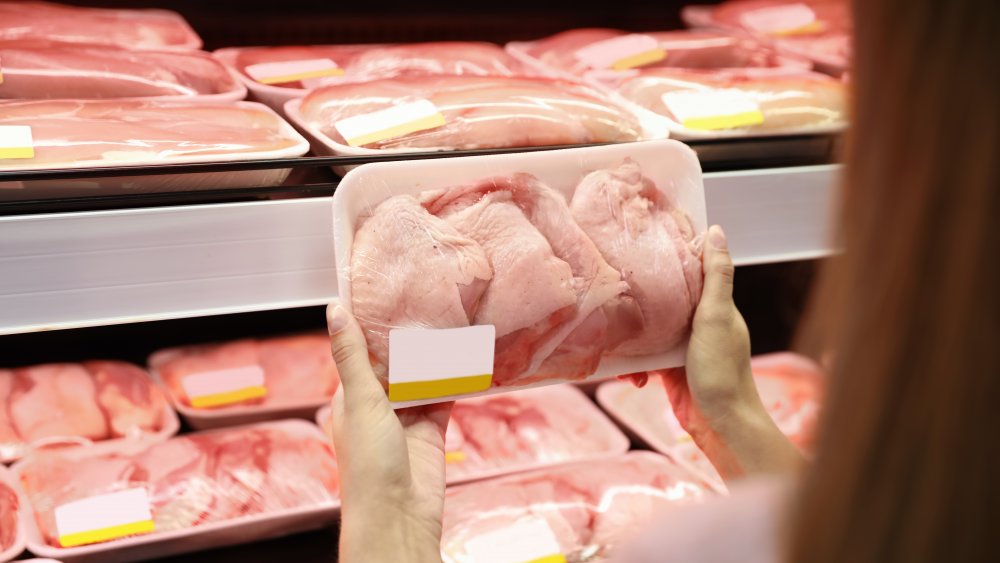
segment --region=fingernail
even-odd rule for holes
[[[726,236],[721,226],[713,225],[709,230],[709,240],[714,248],[720,250],[726,250],[728,246]]]
[[[341,331],[346,326],[348,319],[347,312],[338,304],[330,305],[327,310],[327,317],[328,331],[331,336]]]

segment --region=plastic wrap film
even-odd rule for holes
[[[0,466],[0,561],[7,561],[20,553],[14,553],[19,542],[20,531],[19,512],[19,498],[15,490],[8,482],[6,470]]]
[[[436,76],[416,78],[406,78],[330,86],[309,92],[297,109],[303,122],[341,146],[352,144],[338,129],[338,123],[345,119],[411,103],[429,101],[443,120],[443,124],[400,135],[392,135],[355,145],[371,149],[472,149],[566,145],[632,141],[642,137],[642,128],[637,118],[591,87],[571,82],[538,78]]]
[[[185,381],[189,377],[207,374],[216,374],[222,378],[239,370],[252,370],[262,374],[262,383],[266,391],[265,395],[225,403],[218,406],[260,407],[277,407],[307,403],[317,406],[332,397],[339,384],[338,371],[331,355],[329,337],[322,333],[259,339],[245,339],[216,344],[208,344],[169,349],[154,353],[150,358],[150,367],[164,383],[173,400],[179,405],[194,409],[218,407],[200,407],[193,400]]]
[[[531,529],[553,537],[560,553],[540,553],[537,557],[562,555],[568,563],[605,561],[612,555],[614,548],[628,542],[662,510],[681,503],[699,502],[709,494],[699,479],[666,458],[647,452],[638,452],[592,462],[575,464],[477,483],[451,489],[446,493],[441,556],[446,563],[464,563],[476,561],[476,544],[478,539],[532,523]],[[536,537],[511,537],[510,541],[542,543]]]
[[[628,439],[578,389],[570,385],[558,385],[509,393],[503,395],[463,399],[454,405],[446,436],[446,477],[449,484],[479,479],[623,453],[628,449]],[[318,421],[328,434],[332,429],[330,408],[325,408],[318,416]]]
[[[244,98],[247,90],[224,65],[204,52],[145,51],[113,46],[58,42],[42,39],[0,40],[0,62],[3,79],[0,83],[0,99],[46,99],[67,98],[86,99],[109,98],[197,98],[223,101],[235,101]]]
[[[201,40],[179,14],[164,10],[143,10],[88,8],[46,2],[24,1],[0,1],[0,39],[14,39],[37,38],[73,42],[112,44],[130,48],[149,49],[165,48],[176,49],[199,49],[202,44]]]
[[[24,456],[35,448],[47,445],[74,444],[122,438],[138,438],[150,434],[171,434],[177,430],[177,421],[159,388],[155,386],[145,371],[131,364],[115,361],[90,361],[82,363],[47,364],[22,368],[0,370],[0,461],[11,461]]]
[[[336,461],[331,448],[315,426],[301,421],[285,421],[188,435],[157,443],[131,444],[110,451],[81,448],[40,453],[24,460],[15,468],[28,499],[43,540],[48,546],[61,547],[60,536],[55,514],[58,507],[80,500],[127,490],[144,489],[155,528],[151,534],[193,529],[204,525],[319,508],[335,508],[339,503],[339,486]],[[243,541],[254,541],[250,535]]]
[[[642,33],[652,38],[663,52],[662,58],[642,64],[640,68],[691,68],[700,69],[789,66],[808,69],[808,63],[779,56],[772,50],[748,38],[734,36],[712,31],[697,30]],[[526,43],[512,44],[509,48],[516,52],[521,52],[553,69],[579,76],[596,69],[583,57],[579,55],[581,49],[626,36],[626,32],[613,29],[592,28],[566,31],[544,39]]]
[[[0,126],[30,126],[34,156],[30,158],[0,158],[0,171],[7,170],[143,164],[174,164],[233,160],[265,155],[288,156],[304,154],[308,149],[307,142],[279,117],[265,106],[244,102],[231,105],[190,102],[91,100],[46,100],[40,101],[0,103]]]
[[[812,131],[844,128],[847,122],[846,91],[843,83],[826,75],[805,71],[785,69],[735,69],[713,70],[644,69],[624,73],[591,75],[605,83],[625,99],[645,109],[667,118],[679,128],[684,128],[684,120],[676,115],[665,99],[665,95],[689,92],[709,96],[714,93],[725,96],[737,95],[744,103],[752,104],[762,116],[758,122],[750,124],[737,123],[730,127],[713,127],[709,135],[724,131],[750,134],[773,133],[806,133]]]

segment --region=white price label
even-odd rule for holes
[[[467,327],[448,329],[394,329],[389,331],[389,397],[391,401],[402,402],[451,396],[483,391],[491,387],[494,357],[496,331],[494,325],[478,325]]]
[[[662,95],[663,103],[678,122],[688,129],[697,130],[714,130],[746,127],[763,123],[764,117],[759,105],[744,92],[737,89],[724,89],[722,90],[688,90],[668,92]]]
[[[741,23],[746,27],[757,32],[773,35],[788,35],[822,32],[822,23],[816,19],[816,14],[810,7],[804,4],[789,4],[748,11],[741,15]]]
[[[554,534],[544,518],[532,517],[520,520],[508,527],[482,534],[468,540],[465,544],[465,550],[475,563],[565,563],[566,559]]]
[[[651,36],[638,34],[632,34],[595,42],[574,52],[577,59],[595,69],[605,69],[624,70],[650,64],[662,60],[666,57],[666,53],[660,46],[658,41]]]
[[[186,376],[181,380],[181,384],[192,406],[196,408],[209,408],[227,405],[241,402],[266,396],[265,375],[261,366],[253,365],[229,369],[198,373]]]
[[[350,146],[357,147],[380,141],[400,137],[415,132],[437,128],[445,124],[445,119],[433,103],[428,100],[420,100],[413,102],[396,105],[382,110],[354,116],[338,121],[333,125]]]
[[[268,85],[295,82],[343,75],[344,71],[330,58],[313,59],[262,63],[246,66],[244,71],[256,81]]]
[[[30,159],[35,157],[33,134],[31,127],[26,125],[0,125],[0,159]]]
[[[148,495],[144,488],[135,488],[117,492],[94,496],[64,504],[55,508],[54,515],[60,545],[65,548],[102,542],[129,536],[153,532],[155,528]]]

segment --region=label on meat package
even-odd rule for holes
[[[660,46],[658,41],[651,36],[638,34],[631,34],[593,43],[576,51],[575,56],[582,62],[595,69],[602,69],[625,70],[650,64],[663,60],[666,56],[666,52]]]
[[[0,85],[4,84],[4,79],[2,62],[2,58],[0,58]]]
[[[788,4],[749,11],[741,15],[741,24],[750,29],[762,33],[781,36],[786,35],[811,34],[823,31],[822,22],[816,19],[815,12],[808,6],[804,4]]]
[[[431,101],[425,99],[401,104],[377,111],[349,117],[336,122],[334,126],[350,146],[357,147],[410,134],[415,132],[432,129],[445,125],[445,118]]]
[[[566,563],[566,559],[556,538],[546,520],[542,518],[533,517],[519,520],[511,526],[479,535],[468,540],[465,544],[465,552],[477,563]]]
[[[94,496],[64,504],[55,508],[54,515],[60,545],[65,548],[97,543],[134,535],[147,534],[155,530],[148,494],[144,488],[135,488],[107,494]]]
[[[758,104],[744,92],[737,89],[723,89],[721,90],[689,90],[668,92],[662,95],[662,101],[667,108],[684,127],[693,130],[714,130],[740,128],[763,123],[764,117]]]
[[[484,391],[491,387],[495,345],[495,328],[492,324],[449,329],[426,329],[406,328],[389,330],[389,400],[395,402],[403,402],[438,398]]]
[[[255,365],[236,368],[205,372],[185,376],[181,381],[182,386],[193,408],[210,408],[232,404],[263,397],[267,395],[264,372],[260,366]]]
[[[35,154],[31,127],[26,125],[0,125],[0,159],[29,159],[34,158]]]
[[[343,75],[344,71],[332,59],[315,59],[262,63],[246,66],[244,71],[257,82],[268,85],[295,82]]]

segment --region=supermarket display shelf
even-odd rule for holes
[[[331,199],[327,196],[290,199],[0,216],[0,334],[8,334],[306,306],[322,304],[337,294],[332,235]],[[705,173],[709,220],[725,226],[736,262],[743,265],[810,259],[829,254],[827,231],[830,202],[839,168],[834,164]]]

